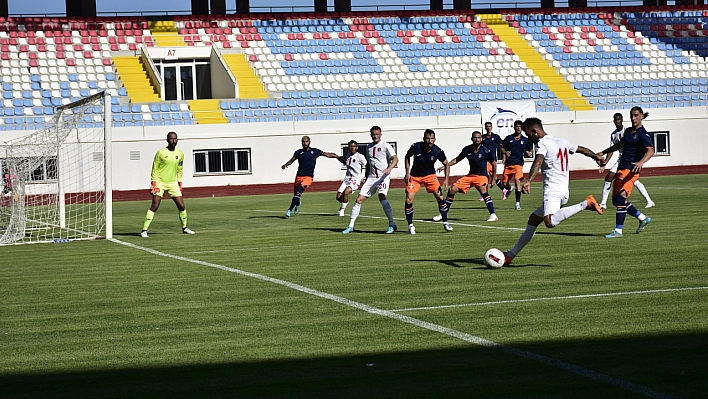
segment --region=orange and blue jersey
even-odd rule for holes
[[[467,158],[470,166],[469,176],[470,175],[488,176],[487,168],[487,164],[495,162],[494,154],[487,147],[480,145],[478,149],[474,151],[474,144],[470,144],[462,149],[461,152],[456,159]]]
[[[504,164],[507,166],[518,165],[522,166],[524,163],[524,153],[533,149],[533,146],[530,140],[521,134],[517,139],[513,134],[507,136],[503,141],[503,147],[505,151],[510,151],[511,155],[507,156]]]
[[[642,126],[633,133],[631,127],[626,129],[622,137],[621,141],[623,144],[622,152],[617,170],[624,169],[633,169],[633,164],[641,160],[645,155],[648,147],[654,148],[653,140],[644,127]]]
[[[444,162],[446,160],[446,156],[443,150],[436,145],[434,145],[430,151],[426,151],[424,142],[417,142],[412,144],[405,157],[413,156],[413,163],[411,168],[410,175],[414,177],[421,177],[431,175],[435,175],[435,165],[436,161]]]
[[[484,135],[482,137],[482,145],[489,149],[493,153],[495,160],[498,159],[499,147],[502,142],[502,138],[496,133],[492,133],[490,136]]]
[[[298,159],[298,165],[297,176],[305,176],[314,177],[314,172],[317,158],[325,153],[319,149],[315,148],[311,148],[307,150],[300,149],[296,150],[292,158]]]

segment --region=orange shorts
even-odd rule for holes
[[[436,175],[429,175],[422,177],[411,177],[411,178],[406,187],[406,191],[412,193],[417,193],[419,190],[421,185],[425,187],[427,192],[431,193],[439,190],[440,186],[439,182]]]
[[[492,170],[492,165],[493,164],[489,163],[487,165],[488,181],[489,181],[491,185],[493,177]]]
[[[488,183],[488,179],[487,176],[473,175],[466,175],[461,178],[454,183],[453,186],[457,187],[462,193],[466,193],[470,187],[480,188],[481,187],[486,187]]]
[[[523,178],[523,167],[519,165],[512,165],[510,166],[505,166],[503,171],[502,182],[505,183],[511,180],[516,180],[521,181]]]
[[[631,170],[627,169],[617,170],[615,178],[613,182],[613,188],[612,195],[613,197],[617,195],[622,191],[625,191],[628,198],[630,196],[635,183],[639,179],[639,174],[634,174]]]
[[[294,187],[295,190],[300,186],[307,188],[311,185],[313,181],[313,177],[309,176],[296,176]]]

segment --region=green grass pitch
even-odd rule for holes
[[[271,398],[473,398],[701,398],[708,392],[708,272],[705,254],[707,175],[642,178],[657,207],[645,211],[654,219],[642,234],[635,235],[637,220],[628,216],[623,239],[604,239],[615,225],[613,206],[600,215],[584,211],[551,230],[540,226],[535,237],[509,268],[486,269],[481,258],[487,248],[511,249],[525,226],[529,213],[541,203],[541,184],[536,181],[516,212],[513,198],[503,202],[496,187],[491,192],[500,221],[492,223],[476,192],[457,196],[449,215],[455,231],[445,233],[440,223],[429,221],[438,212],[432,196],[421,191],[415,200],[416,236],[408,236],[403,212],[404,192],[394,189],[389,196],[400,231],[392,235],[383,234],[388,224],[376,197],[365,202],[354,233],[341,235],[350,218],[338,216],[334,193],[304,193],[300,214],[285,218],[290,195],[185,198],[194,235],[182,235],[174,203],[164,201],[145,240],[138,236],[149,202],[123,202],[114,204],[115,238],[127,245],[105,240],[0,247],[0,398],[187,398],[212,397]],[[572,181],[570,205],[581,201],[591,192],[599,199],[603,180]],[[642,212],[646,203],[635,189],[631,199]]]

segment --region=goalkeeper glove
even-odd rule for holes
[[[156,184],[156,181],[151,181],[151,194],[158,194],[160,191]]]

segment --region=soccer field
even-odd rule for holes
[[[107,240],[0,247],[0,398],[154,397],[333,398],[451,397],[504,398],[702,398],[708,391],[708,273],[703,238],[708,229],[705,207],[708,175],[641,178],[657,206],[645,211],[654,219],[642,234],[634,234],[638,221],[628,216],[623,239],[604,239],[615,225],[613,206],[602,215],[584,211],[553,229],[540,226],[535,237],[508,268],[487,269],[481,257],[489,247],[511,248],[525,227],[528,215],[541,201],[541,183],[536,181],[516,212],[513,199],[500,201],[500,190],[492,190],[499,222],[486,222],[488,212],[476,193],[457,195],[449,215],[454,231],[445,233],[441,224],[430,221],[438,209],[431,195],[419,192],[415,204],[416,236],[406,234],[403,189],[392,190],[389,197],[399,229],[394,235],[383,234],[388,224],[376,198],[365,201],[354,233],[341,235],[350,218],[338,216],[334,193],[304,193],[300,214],[285,218],[291,195],[185,198],[194,235],[182,235],[174,203],[165,200],[154,218],[147,240],[138,236],[149,201],[114,203],[115,243]],[[571,181],[571,205],[593,193],[599,200],[603,180]],[[635,191],[630,200],[643,212],[645,200]]]

